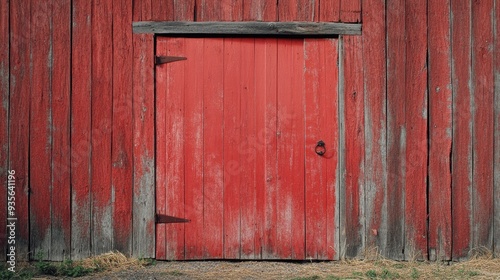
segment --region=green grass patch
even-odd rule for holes
[[[304,277],[298,277],[291,279],[294,280],[316,280],[320,279],[320,277],[316,275],[312,276]]]

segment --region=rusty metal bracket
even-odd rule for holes
[[[155,59],[155,65],[159,65],[163,64],[168,63],[185,60],[187,60],[187,58],[185,57],[165,56],[156,56]]]
[[[155,217],[155,222],[156,224],[175,223],[187,223],[191,221],[192,220],[177,217],[160,214],[156,214]]]

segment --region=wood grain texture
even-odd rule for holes
[[[405,92],[406,77],[405,72],[406,59],[405,32],[405,2],[401,0],[391,0],[387,2],[387,6],[392,8],[387,9],[387,105],[387,183],[386,200],[387,206],[385,211],[387,216],[386,222],[387,234],[381,233],[383,236],[381,240],[380,248],[383,255],[391,259],[404,260],[404,224],[405,220],[404,213],[404,201],[406,162],[405,157],[401,155],[406,153],[406,115],[405,102],[406,96],[401,93]]]
[[[278,21],[283,22],[292,21],[296,20],[296,18],[300,16],[298,13],[298,1],[301,1],[299,0],[291,0],[287,1],[278,1],[277,3],[278,15]]]
[[[366,243],[365,248],[369,249],[386,247],[383,241],[387,238],[383,234],[393,234],[387,232],[384,212],[389,210],[384,209],[386,192],[387,176],[387,168],[386,143],[387,139],[386,114],[386,56],[385,51],[386,45],[385,2],[377,0],[363,1],[363,18],[366,22],[363,33],[363,66],[364,78],[365,146],[365,191],[365,217],[366,221],[365,234]]]
[[[493,235],[494,253],[496,257],[500,257],[500,189],[500,26],[500,22],[497,17],[500,16],[500,6],[497,1],[495,1],[494,20],[493,19],[494,29],[494,67],[493,71],[494,75],[494,149],[494,208],[494,231]]]
[[[243,39],[238,42],[241,44],[241,55],[239,63],[240,71],[240,76],[238,85],[240,88],[240,102],[241,106],[240,111],[241,118],[240,123],[241,128],[240,133],[241,141],[238,146],[238,152],[240,156],[240,202],[241,217],[240,234],[240,258],[245,259],[254,259],[256,254],[255,243],[255,232],[257,221],[255,220],[256,210],[255,206],[256,200],[255,186],[256,182],[256,152],[255,148],[256,130],[256,95],[261,93],[255,93],[255,39]]]
[[[71,126],[70,122],[71,62],[71,2],[59,0],[54,0],[52,6],[52,46],[53,50],[52,61],[53,66],[52,71],[53,78],[51,79],[52,101],[51,105],[52,119],[52,184],[51,197],[52,201],[51,210],[51,222],[52,226],[51,239],[51,254],[50,259],[56,261],[62,261],[70,257],[71,247],[71,190],[70,171],[71,161],[70,132]]]
[[[406,123],[407,127],[406,134],[407,138],[406,145],[406,162],[405,215],[405,253],[406,259],[427,259],[427,163],[428,159],[427,148],[427,113],[428,109],[427,104],[427,28],[427,4],[423,2],[406,2],[406,26],[407,36],[405,76],[412,81],[405,84],[406,100]]]
[[[178,21],[192,21],[196,19],[195,6],[196,0],[173,0],[174,4],[174,7],[175,11],[173,15],[173,20]],[[160,20],[171,20],[169,16],[165,18],[159,19]]]
[[[341,0],[340,7],[340,22],[361,22],[361,0]]]
[[[18,225],[16,235],[16,260],[29,260],[29,208],[28,204],[29,184],[29,132],[30,110],[27,110],[30,106],[31,77],[32,67],[25,67],[30,64],[30,50],[31,32],[27,31],[31,28],[30,20],[31,6],[27,7],[21,2],[12,2],[10,5],[10,63],[10,77],[9,86],[10,90],[9,103],[10,116],[9,127],[9,168],[16,171],[16,216],[18,220]],[[17,34],[24,34],[24,36],[17,36]]]
[[[240,253],[241,220],[240,211],[240,187],[241,177],[240,156],[238,152],[239,146],[241,142],[241,116],[240,112],[241,108],[241,97],[239,84],[241,69],[240,70],[241,45],[237,39],[228,38],[224,40],[224,51],[223,55],[224,65],[224,82],[223,86],[224,94],[224,131],[223,140],[224,152],[223,156],[224,176],[223,202],[224,208],[224,258],[231,259],[240,258]]]
[[[472,192],[472,218],[473,223],[471,245],[473,249],[492,248],[493,244],[493,155],[494,116],[493,111],[494,94],[493,65],[493,13],[493,0],[473,3],[472,8],[472,96],[471,100],[473,109],[472,122]]]
[[[29,152],[30,216],[30,248],[33,257],[40,256],[44,259],[51,259],[51,208],[52,200],[51,196],[52,182],[52,137],[51,133],[53,117],[51,108],[52,102],[52,90],[51,86],[53,63],[53,40],[51,32],[52,9],[51,2],[45,2],[33,1],[31,15],[31,39],[30,54],[32,69],[31,78],[32,88],[30,98],[31,102],[30,109],[30,137],[25,139],[29,141]]]
[[[222,18],[222,14],[221,1],[217,0],[196,0],[196,6],[195,13],[196,11],[195,20],[198,21],[214,21],[221,20]],[[223,12],[228,12],[228,9]]]
[[[160,143],[160,145],[165,145],[166,161],[166,172],[165,176],[166,183],[165,187],[166,199],[166,214],[177,217],[184,218],[184,200],[185,164],[183,154],[178,152],[184,150],[184,141],[190,141],[184,138],[184,105],[185,103],[183,91],[186,82],[184,76],[185,70],[184,66],[185,62],[170,63],[166,68],[167,88],[167,92],[158,92],[160,98],[164,98],[166,102],[166,106],[161,113],[165,115],[165,126],[166,134],[165,141]],[[182,259],[184,256],[184,224],[170,224],[165,226],[165,231],[167,250],[167,259]],[[185,55],[185,40],[183,38],[166,40],[161,53],[174,56],[178,55],[181,56]]]
[[[167,168],[168,162],[167,155],[168,135],[169,129],[167,127],[167,93],[169,84],[168,81],[168,71],[167,73],[168,64],[157,65],[155,69],[155,83],[155,143],[159,143],[155,145],[156,160],[155,167],[156,173],[156,193],[156,209],[155,214],[168,215],[166,199],[167,193]],[[156,259],[167,259],[167,224],[156,224]],[[167,54],[167,40],[160,38],[156,42],[155,51],[160,55]],[[185,256],[182,254],[181,259]]]
[[[82,259],[90,256],[91,252],[91,150],[92,127],[91,122],[92,67],[91,52],[91,39],[92,24],[88,17],[91,12],[91,2],[84,0],[76,0],[72,2],[72,44],[71,53],[72,65],[78,65],[78,67],[71,67],[71,76],[79,79],[73,79],[71,85],[71,183],[72,187],[71,192],[71,259]]]
[[[264,124],[258,122],[258,143],[264,143],[264,147],[260,146],[259,154],[264,154],[264,165],[265,169],[263,189],[265,215],[263,224],[264,230],[261,242],[262,250],[261,257],[264,259],[272,259],[278,257],[275,246],[277,225],[276,226],[277,214],[276,210],[277,204],[277,136],[277,97],[276,88],[278,80],[277,75],[278,64],[277,63],[277,39],[263,39],[264,43],[256,39],[257,48],[256,55],[256,67],[264,67],[264,71],[260,70],[255,73],[256,92],[259,93],[257,102],[258,116],[264,116]],[[257,201],[259,204],[262,198],[258,195]]]
[[[362,65],[362,41],[360,37],[345,36],[343,44],[344,50],[344,71],[343,75],[344,93],[344,110],[345,130],[344,138],[345,146],[345,187],[345,198],[345,208],[341,210],[345,234],[345,257],[350,258],[361,257],[364,253],[364,234],[365,230],[363,221],[364,207],[364,176],[365,168],[364,159],[365,133],[364,101],[363,68],[356,65]]]
[[[176,6],[182,6],[180,5],[175,5],[175,1],[171,0],[166,1],[164,0],[151,0],[150,3],[150,15],[152,20],[172,20],[176,11]],[[181,5],[184,6],[188,6],[186,5]],[[190,12],[193,13],[193,11]]]
[[[268,156],[267,145],[275,148],[275,144],[272,140],[268,142],[268,135],[277,130],[268,127],[270,121],[269,116],[270,107],[276,108],[276,100],[272,86],[276,87],[276,63],[273,57],[275,58],[276,40],[264,38],[255,39],[254,75],[255,111],[255,138],[250,141],[251,147],[254,151],[255,159],[255,218],[256,223],[254,237],[254,246],[255,258],[261,259],[267,257],[267,242],[268,238],[267,234],[274,225],[268,223],[268,217],[274,214],[268,213],[267,206],[273,207],[272,200],[275,188],[271,178],[275,175],[272,162],[268,167]],[[272,112],[270,116],[276,116]]]
[[[240,0],[223,0],[221,1],[220,2],[220,18],[217,20],[226,21],[237,21],[242,19],[243,18],[244,2],[246,1]]]
[[[284,107],[278,107],[278,118],[284,117],[283,113],[292,114],[291,120],[282,118],[278,120],[278,127],[281,131],[282,141],[287,144],[282,147],[289,145],[287,151],[281,149],[281,154],[278,154],[278,160],[280,155],[283,157],[283,163],[286,167],[281,175],[290,178],[282,178],[282,184],[289,184],[290,188],[289,193],[285,194],[285,198],[290,196],[292,213],[291,217],[292,259],[305,259],[305,253],[305,192],[304,186],[305,174],[305,141],[304,137],[305,133],[305,125],[304,120],[305,116],[304,107],[305,100],[304,79],[304,61],[303,40],[291,40],[292,60],[292,76],[290,82],[293,90],[287,101],[284,95],[278,95],[278,101],[282,100]],[[291,131],[285,131],[285,127],[290,127]]]
[[[154,219],[155,211],[155,125],[154,121],[155,117],[154,66],[154,42],[152,34],[132,35],[133,53],[133,100],[132,104],[133,124],[133,227],[133,239],[132,250],[134,257],[155,258],[155,240],[156,232]],[[133,20],[150,19],[151,14],[150,1],[134,1],[133,14]]]
[[[298,21],[316,21],[317,15],[318,15],[319,1],[301,0],[292,0],[288,1],[277,1],[278,11],[278,17],[279,21],[283,22]]]
[[[304,148],[303,97],[301,93],[303,85],[303,48],[301,40],[283,40],[278,45],[278,70],[280,74],[277,87],[278,111],[278,122],[277,126],[278,144],[278,182],[277,229],[277,246],[280,257],[286,259],[300,259],[304,258],[304,192]]]
[[[320,1],[319,2],[319,21],[321,21],[338,22],[340,18],[340,10],[341,0],[322,0]]]
[[[276,207],[277,215],[276,225],[277,229],[276,242],[277,253],[280,258],[289,259],[292,257],[292,223],[293,215],[291,190],[290,186],[293,184],[287,176],[291,174],[290,167],[293,163],[293,159],[289,154],[291,140],[285,133],[286,130],[291,130],[291,124],[297,116],[289,104],[286,103],[291,101],[289,94],[294,91],[290,82],[293,78],[292,66],[286,67],[282,67],[286,62],[291,63],[293,62],[292,40],[286,40],[278,44],[278,69],[280,76],[277,82],[277,98],[278,102],[277,113],[277,140],[279,144],[277,148],[278,173],[277,186],[277,194],[278,198]],[[290,115],[290,118],[284,118],[285,115]]]
[[[470,22],[471,20],[471,7],[469,2],[451,0],[451,10],[454,15],[452,19],[451,43],[452,45],[452,75],[453,97],[453,133],[452,137],[453,141],[452,152],[452,180],[453,184],[452,193],[452,203],[453,207],[452,224],[453,239],[452,240],[452,259],[457,260],[467,256],[470,250],[471,214],[471,197],[470,195],[472,183],[472,150],[471,97],[470,87],[471,75],[470,63],[471,59],[471,39],[465,40],[462,38],[471,38]]]
[[[306,250],[305,255],[306,259],[335,259],[337,252],[337,245],[334,241],[337,225],[334,217],[338,208],[335,197],[335,187],[337,179],[338,141],[338,102],[337,98],[338,72],[337,62],[338,56],[338,40],[305,40],[304,45],[305,68],[304,77],[304,84],[307,95],[305,99],[305,141],[306,146],[305,157],[305,215],[306,223],[305,228]],[[314,150],[319,140],[324,140],[326,147],[326,154],[321,157],[316,154]]]
[[[109,252],[113,247],[113,216],[114,198],[116,190],[112,183],[112,139],[113,77],[113,59],[112,30],[112,15],[114,1],[109,0],[92,2],[92,56],[92,86],[91,107],[92,137],[91,142],[92,146],[91,169],[91,195],[92,219],[91,224],[92,254],[99,254]]]
[[[217,21],[203,22],[177,21],[178,22],[160,21],[142,21],[133,23],[133,29],[134,33],[150,33],[166,35],[185,35],[189,34],[198,35],[250,35],[291,36],[319,36],[332,37],[340,34],[357,35],[361,35],[361,24],[334,23],[330,22],[309,22],[305,21],[283,22],[216,22]]]
[[[132,35],[129,29],[132,22],[132,2],[127,0],[113,1],[113,14],[118,16],[114,16],[112,24],[113,28],[112,32],[113,56],[113,74],[112,78],[113,86],[112,110],[113,108],[112,123],[112,133],[111,154],[112,168],[111,173],[112,185],[114,192],[113,219],[113,248],[129,256],[132,254],[132,231],[133,171],[133,130],[129,128],[133,122],[132,87],[133,89],[132,62],[128,58],[132,57]]]
[[[10,67],[9,30],[10,26],[9,21],[9,1],[0,1],[0,103],[0,140],[0,181],[7,185],[8,180],[9,160],[9,107],[10,83],[9,85],[10,73]],[[7,207],[2,205],[0,208],[0,228],[5,229],[0,232],[0,261],[5,263],[7,256],[8,234],[6,229],[7,223]],[[2,191],[0,194],[0,201],[4,201],[6,206],[7,204],[7,191]]]
[[[448,38],[450,38],[450,17],[442,15],[450,15],[450,1],[433,1],[428,1],[428,27],[428,40],[429,79],[428,83],[429,91],[429,152],[428,183],[429,245],[429,260],[450,260],[452,244],[451,217],[452,213],[451,196],[451,190],[452,124],[452,97],[451,74],[451,43]]]
[[[223,97],[223,63],[221,59],[223,52],[223,38],[215,38],[213,39],[205,39],[203,52],[204,62],[203,67],[203,101],[203,207],[203,232],[205,233],[203,241],[204,253],[204,258],[209,259],[218,258],[222,258],[223,254],[223,203],[221,203],[221,197],[223,197],[223,182],[224,178],[223,169],[223,147],[220,146],[223,141],[223,122],[224,118]],[[170,55],[176,55],[174,52]]]
[[[277,21],[277,7],[276,3],[264,0],[256,0],[254,1],[243,1],[243,17],[241,18],[245,21]],[[240,18],[233,16],[232,20],[236,21],[241,20]]]
[[[186,259],[200,259],[204,257],[203,246],[204,235],[209,233],[203,232],[204,221],[203,194],[204,188],[203,181],[204,177],[203,162],[204,137],[203,122],[203,98],[200,98],[200,93],[203,93],[203,79],[204,59],[197,60],[193,59],[189,59],[185,61],[186,72],[184,76],[193,78],[185,84],[184,93],[185,91],[185,121],[184,126],[186,142],[184,147],[185,165],[185,218],[192,221],[185,225]],[[195,38],[191,43],[186,45],[186,56],[191,57],[203,57],[204,38]]]

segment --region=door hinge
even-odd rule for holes
[[[155,222],[156,224],[175,223],[187,223],[191,221],[192,220],[177,217],[160,214],[156,214],[155,217]]]
[[[184,57],[168,56],[156,56],[155,59],[155,65],[159,65],[167,63],[171,63],[172,62],[185,60],[188,58]]]

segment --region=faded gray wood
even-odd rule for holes
[[[341,36],[338,41],[338,67],[339,71],[338,88],[338,105],[339,141],[338,165],[336,195],[337,200],[336,203],[337,207],[336,216],[336,221],[338,225],[337,234],[337,239],[335,243],[339,245],[335,249],[338,254],[337,258],[342,260],[346,258],[347,239],[346,234],[346,216],[344,212],[346,207],[345,196],[345,191],[346,183],[345,164],[346,160],[345,155],[345,123],[344,112],[345,108],[344,91],[344,48],[343,39]]]
[[[327,22],[184,22],[162,21],[156,22],[152,21],[133,22],[133,33],[150,33],[166,35],[251,35],[284,36],[319,36],[328,37],[345,34],[352,35],[361,35],[362,24],[356,24],[337,23]]]
[[[500,55],[496,54],[494,68],[494,107],[494,154],[494,190],[494,227],[493,239],[495,257],[500,257]],[[496,32],[494,41],[497,42],[498,38],[499,32]],[[497,15],[495,15],[494,19],[495,25],[497,22]]]

